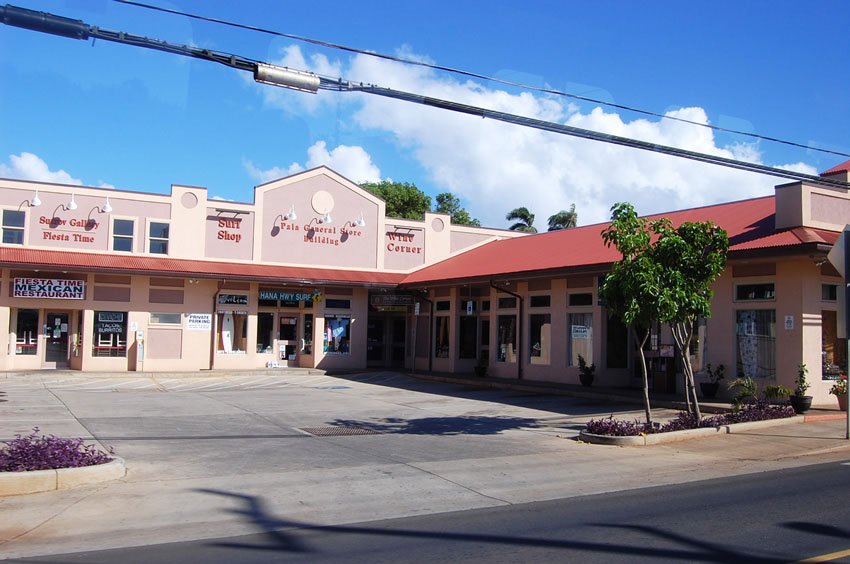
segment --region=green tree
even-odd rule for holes
[[[610,315],[620,317],[630,329],[638,345],[643,381],[643,391],[646,421],[652,423],[648,386],[648,372],[644,351],[644,347],[649,337],[651,324],[660,317],[660,299],[663,281],[662,270],[652,256],[651,249],[652,232],[650,223],[644,218],[638,217],[632,205],[627,203],[617,203],[612,208],[612,221],[601,234],[607,247],[613,246],[621,253],[622,259],[613,265],[611,271],[606,276],[601,289]]]
[[[520,207],[514,209],[507,214],[506,215],[506,220],[511,221],[517,221],[509,229],[511,230],[532,233],[537,233],[537,229],[533,225],[535,215],[530,212],[526,207]]]
[[[446,192],[436,195],[436,206],[434,210],[437,213],[443,213],[451,216],[451,223],[459,225],[480,226],[479,220],[473,219],[470,215],[461,205],[459,198],[450,193]]]
[[[431,210],[431,198],[414,185],[416,184],[393,182],[385,180],[377,183],[365,183],[360,186],[386,202],[386,215],[400,218],[422,220],[425,213]]]
[[[569,210],[562,210],[553,215],[548,218],[548,222],[549,226],[548,231],[553,231],[557,230],[573,228],[577,226],[577,214],[575,210],[575,204],[572,204]]]
[[[667,218],[653,222],[653,231],[659,235],[652,247],[652,256],[662,270],[663,307],[660,312],[660,321],[669,323],[681,361],[685,385],[685,397],[688,410],[699,419],[701,416],[689,354],[694,328],[700,318],[711,317],[712,283],[720,276],[726,265],[729,241],[726,231],[710,221],[702,222],[685,222],[675,229]]]

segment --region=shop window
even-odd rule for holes
[[[489,300],[483,300],[482,303],[481,310],[484,311],[490,311],[491,307],[491,301]]]
[[[323,350],[328,354],[335,354],[346,355],[350,354],[350,318],[337,316],[325,316],[325,326]]]
[[[481,319],[481,331],[480,344],[483,350],[489,348],[490,340],[490,319]]]
[[[568,329],[568,360],[569,366],[579,366],[578,356],[581,355],[589,365],[594,363],[593,352],[593,315],[590,313],[570,313],[567,321]]]
[[[325,307],[331,309],[351,309],[351,299],[344,299],[328,298],[325,302]]]
[[[535,295],[530,297],[529,306],[532,308],[537,308],[550,307],[551,303],[551,297],[548,295]]]
[[[13,244],[22,245],[24,241],[25,212],[16,210],[3,210],[2,217],[2,226],[3,236],[2,240],[4,244]]]
[[[306,355],[312,355],[313,341],[313,314],[304,314],[304,327],[303,348],[302,353]],[[312,301],[304,303],[308,303],[312,304]]]
[[[216,311],[217,319],[217,352],[226,354],[235,353],[245,353],[247,350],[247,321],[248,317],[247,312],[239,311]]]
[[[149,226],[149,252],[152,254],[168,254],[169,228],[169,224],[161,222],[151,222]]]
[[[775,326],[775,310],[737,310],[736,323],[737,376],[759,378],[771,378],[775,376],[776,341]]]
[[[281,315],[279,318],[279,324],[278,339],[281,341],[297,341],[297,317],[292,315]]]
[[[93,357],[126,357],[127,327],[127,312],[94,311],[94,321]]]
[[[18,309],[17,314],[16,333],[15,354],[20,355],[36,355],[37,353],[39,311],[30,309]]]
[[[498,299],[498,309],[512,309],[516,308],[516,297],[504,297]]]
[[[847,374],[847,355],[846,340],[838,338],[837,323],[837,311],[822,311],[822,378],[825,380],[834,380],[839,378],[840,374]]]
[[[258,353],[273,353],[274,321],[274,313],[260,312],[257,315],[257,322],[258,326],[257,333],[257,347],[256,349]]]
[[[586,293],[575,293],[569,294],[568,301],[569,306],[591,306],[593,303],[593,297],[592,293],[588,292]]]
[[[116,251],[133,252],[134,225],[134,220],[122,219],[113,219],[112,249]]]
[[[838,291],[838,285],[834,284],[822,284],[822,301],[829,301],[833,302],[837,301]]]
[[[737,301],[747,301],[770,300],[775,300],[775,285],[772,283],[761,283],[757,284],[740,284],[735,286],[735,296]]]
[[[436,317],[435,353],[435,358],[449,358],[449,317],[445,316]]]
[[[436,307],[435,306],[436,311],[449,311],[450,309],[450,305],[451,305],[450,301],[437,301],[435,305]]]
[[[551,354],[551,314],[534,314],[530,316],[529,332],[530,354],[530,360],[531,364],[539,364],[546,365],[550,364]]]
[[[498,332],[497,336],[498,342],[497,361],[500,362],[516,363],[516,316],[511,315],[509,316],[498,316]]]
[[[150,324],[175,325],[182,325],[182,313],[150,313]]]
[[[459,318],[459,359],[475,359],[477,355],[477,341],[478,317],[468,315],[464,315]]]

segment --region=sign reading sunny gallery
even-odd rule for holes
[[[72,299],[81,300],[85,299],[85,281],[81,280],[49,279],[33,278],[15,278],[13,281],[13,297],[24,298]]]

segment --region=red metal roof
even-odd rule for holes
[[[545,273],[549,271],[561,271],[573,268],[605,268],[622,257],[616,250],[605,246],[601,236],[606,223],[492,242],[417,271],[404,278],[403,285],[422,285],[466,279],[486,279],[520,274]],[[776,232],[774,228],[775,212],[775,198],[771,196],[655,215],[649,218],[668,217],[676,225],[684,222],[713,221],[725,229],[730,236],[730,252],[793,246],[809,243],[833,244],[838,234],[829,231],[801,228]]]
[[[165,257],[87,253],[23,248],[19,247],[0,247],[0,266],[23,269],[80,270],[88,272],[138,274],[161,276],[261,281],[280,283],[317,284],[324,283],[369,286],[395,286],[404,278],[403,274],[368,271],[285,266],[177,259]]]
[[[840,172],[846,171],[850,171],[850,160],[848,160],[827,170],[821,173],[820,175],[823,176]]]

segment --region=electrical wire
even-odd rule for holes
[[[419,66],[519,88],[601,105],[639,114],[688,124],[706,128],[715,131],[743,136],[798,148],[845,157],[850,157],[849,153],[820,148],[771,136],[762,135],[718,126],[611,102],[549,88],[544,88],[494,77],[460,69],[365,50],[344,45],[286,33],[259,27],[157,6],[133,0],[112,0],[118,3],[227,26],[282,37],[315,45],[411,65]]]

